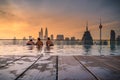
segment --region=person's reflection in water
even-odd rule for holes
[[[84,49],[86,53],[85,55],[89,55],[90,49],[91,49],[91,45],[83,45]]]
[[[46,50],[50,52],[50,46],[48,46],[47,45]]]
[[[28,50],[33,50],[34,46],[32,45],[28,45]]]
[[[110,44],[111,54],[109,55],[114,55],[114,52],[116,48],[115,45],[115,43],[111,43],[113,44]]]

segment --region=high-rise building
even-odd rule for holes
[[[120,36],[119,34],[116,40],[117,40],[117,45],[120,45]]]
[[[43,29],[41,27],[41,39],[43,39]]]
[[[51,34],[51,40],[55,39],[54,38],[53,34]]]
[[[71,41],[75,41],[76,40],[75,37],[71,37]]]
[[[110,37],[110,42],[111,46],[113,44],[115,44],[115,35],[116,35],[114,30],[111,30]]]
[[[48,37],[48,29],[46,27],[45,32],[44,40],[45,39],[49,38]]]
[[[65,41],[69,41],[71,39],[69,37],[65,37]]]
[[[13,39],[13,44],[15,45],[17,40],[15,36]]]
[[[60,34],[58,34],[56,38],[58,40],[64,40],[64,35]]]
[[[88,29],[88,23],[87,21],[86,27],[86,31],[85,31],[83,36],[82,39],[82,43],[85,45],[93,45],[93,39],[89,30]]]
[[[39,33],[39,38],[42,39],[43,39],[43,29],[41,27],[41,31]]]

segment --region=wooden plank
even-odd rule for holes
[[[72,56],[60,56],[59,59],[59,75],[58,73],[59,77],[59,80],[96,80],[82,65],[80,65],[78,61]]]
[[[13,80],[25,70],[38,58],[36,57],[25,57],[11,64],[8,64],[7,66],[0,68],[0,80]]]
[[[107,65],[106,65],[99,61],[94,58],[94,56],[77,56],[76,56],[78,60],[79,58],[79,61],[83,64],[91,71],[98,77],[102,80],[119,80],[120,78],[120,71],[114,70],[115,69],[111,67]]]
[[[35,62],[33,63],[27,68],[18,76],[14,79],[17,80],[22,76],[26,73],[24,72],[26,72],[38,61],[42,56],[42,55],[38,57],[37,60],[33,61]]]
[[[94,56],[96,57],[92,57],[97,60],[110,67],[111,67],[115,70],[120,71],[120,64],[119,60],[115,59],[114,57],[106,56]]]
[[[98,77],[91,71],[85,66],[87,65],[82,64],[79,60],[79,59],[74,56],[75,59],[87,70],[96,80],[100,80],[100,78]]]
[[[35,63],[25,74],[18,79],[19,80],[56,80],[56,73],[55,75],[56,70],[55,66],[56,64],[56,60],[55,62],[56,58],[55,56],[46,55],[44,56]]]
[[[0,68],[4,67],[15,62],[16,61],[17,61],[23,58],[25,56],[2,56],[4,57],[0,57]]]

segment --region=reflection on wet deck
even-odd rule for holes
[[[50,55],[50,53],[43,54],[41,54],[34,56],[0,56],[0,80],[120,80],[120,56],[82,56],[78,55],[70,56],[60,56],[60,54],[57,58],[56,55]],[[58,62],[56,61],[57,59],[58,61]],[[55,64],[58,63],[58,65]],[[56,77],[57,76],[59,77]]]

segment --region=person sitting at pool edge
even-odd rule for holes
[[[51,41],[49,37],[48,38],[46,42],[46,45],[47,47],[54,46],[53,42]]]
[[[43,43],[40,38],[38,38],[36,44],[38,48],[41,48],[43,45]]]
[[[27,45],[34,45],[35,44],[31,38],[27,43]]]

